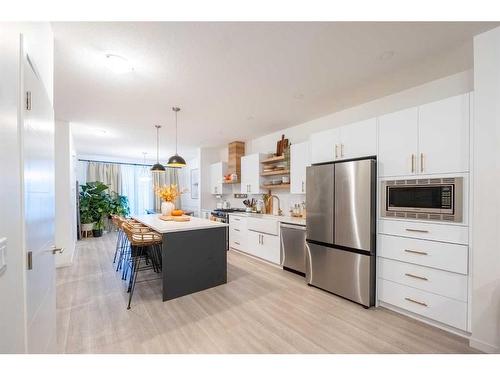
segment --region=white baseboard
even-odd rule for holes
[[[477,349],[485,353],[492,354],[500,354],[500,348],[494,346],[479,340],[473,338],[469,338],[469,346],[475,349]]]

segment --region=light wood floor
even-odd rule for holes
[[[125,285],[112,265],[115,237],[113,233],[98,239],[87,239],[79,242],[73,266],[57,270],[57,285],[58,345],[61,353],[466,353],[473,352],[464,339],[382,308],[366,310],[360,306],[318,289],[305,285],[303,278],[233,251],[228,252],[228,284],[166,302],[161,302],[161,285],[159,280],[137,284],[131,311],[126,309],[127,295]]]

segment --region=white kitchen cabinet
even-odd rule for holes
[[[224,174],[226,170],[226,163],[222,162],[218,162],[210,165],[210,193],[215,195],[219,195],[228,193],[228,186],[223,184]]]
[[[337,160],[344,159],[349,159],[377,155],[377,122],[376,118],[370,119],[350,124],[340,128],[340,141],[337,147]]]
[[[292,144],[290,148],[290,193],[295,194],[306,194],[306,169],[310,164],[309,142],[301,142],[303,143]]]
[[[241,158],[241,193],[246,194],[260,194],[264,192],[261,188],[262,183],[261,170],[261,162],[264,158],[263,154],[255,153],[257,154],[246,155]]]
[[[312,164],[318,163],[329,162],[334,161],[339,154],[338,145],[340,142],[340,132],[338,128],[334,128],[336,129],[331,129],[317,133],[313,133],[310,137],[310,152],[311,160],[310,160]]]
[[[419,132],[418,141],[419,148],[418,161],[418,173],[429,174],[442,173],[465,172],[469,170],[469,94],[464,94],[427,104],[419,107],[418,122],[418,128]]]
[[[378,166],[379,176],[399,176],[416,174],[417,168],[417,151],[418,129],[418,111],[417,107],[407,109],[379,117],[379,129]]]
[[[280,264],[280,249],[279,236],[249,230],[248,235],[247,252],[255,256],[268,261],[276,264]]]

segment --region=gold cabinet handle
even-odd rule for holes
[[[420,155],[420,171],[423,172],[424,172],[424,155],[422,152]]]
[[[344,144],[341,144],[341,157],[344,157]]]
[[[421,280],[426,281],[428,281],[428,278],[420,276],[414,275],[409,273],[405,273],[405,276]]]
[[[405,230],[409,232],[425,233],[429,233],[429,231],[428,230],[424,230],[416,229],[406,228]]]
[[[418,301],[408,297],[405,297],[405,300],[422,306],[427,307],[429,306],[426,303]]]
[[[423,251],[419,251],[415,250],[405,249],[404,251],[408,253],[416,254],[421,255],[428,255],[428,253]]]
[[[411,154],[411,173],[414,173],[415,171],[415,155],[413,154]]]
[[[339,158],[338,157],[338,144],[335,144],[335,159]]]

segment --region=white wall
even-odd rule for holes
[[[18,133],[18,128],[21,123],[18,110],[20,80],[19,82],[20,33],[24,35],[25,49],[32,58],[43,81],[50,99],[53,100],[53,38],[50,23],[0,23],[0,138],[2,142],[0,149],[0,177],[2,181],[2,187],[0,191],[0,201],[2,205],[0,212],[0,237],[8,238],[7,261],[7,269],[0,276],[0,353],[15,353],[26,352],[25,272],[26,268],[25,259],[25,251],[23,239],[23,184],[21,174],[21,162],[22,158]]]
[[[179,182],[181,190],[187,189],[188,191],[181,195],[181,199],[182,209],[187,210],[191,210],[195,212],[195,216],[200,217],[200,196],[199,192],[200,188],[200,185],[198,185],[198,199],[192,199],[191,184],[191,171],[198,169],[200,165],[198,157],[187,161],[186,160],[187,166],[179,170]]]
[[[500,219],[499,211],[500,205],[500,79],[500,27],[474,37],[474,80],[475,84],[474,103],[473,166],[473,190],[472,235],[473,252],[472,259],[472,332],[471,345],[486,352],[500,353]]]
[[[219,161],[220,161],[220,148],[201,148],[198,150],[199,154],[198,158],[200,162],[200,206],[201,210],[213,210],[216,206],[216,199],[210,192],[210,165]]]
[[[56,256],[56,263],[57,267],[67,266],[72,264],[75,249],[76,237],[76,198],[75,175],[75,167],[74,163],[76,156],[73,149],[73,144],[70,123],[62,121],[56,121],[55,126],[55,194],[56,198],[55,211],[55,246],[64,248],[64,252]]]
[[[468,92],[473,90],[473,71],[466,71],[384,97],[344,110],[263,136],[246,141],[245,154],[259,153],[273,153],[276,147],[276,143],[283,133],[293,144],[308,140],[311,133],[336,127],[397,111],[402,109],[427,103],[448,97]],[[277,190],[273,192],[281,199],[281,206],[286,216],[291,205],[305,201],[305,195],[294,195],[281,192]],[[227,199],[233,207],[242,207],[242,200],[234,198],[230,195],[225,195],[222,199]],[[219,160],[227,161],[227,147],[222,147],[219,152]],[[240,186],[233,186],[233,192],[239,192]]]

